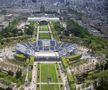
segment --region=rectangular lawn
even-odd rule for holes
[[[40,82],[53,82],[57,83],[58,81],[57,75],[56,66],[55,64],[40,64]],[[49,79],[50,77],[50,81]]]
[[[41,25],[40,27],[40,31],[50,31],[48,29],[48,25]]]
[[[41,85],[41,90],[59,90],[59,85],[55,85],[49,84],[51,85],[46,84],[48,85]]]
[[[39,33],[39,39],[51,39],[50,34],[48,33]]]

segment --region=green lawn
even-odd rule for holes
[[[59,90],[59,85],[50,85],[46,84],[48,85],[41,85],[41,90]]]
[[[41,25],[40,27],[40,31],[48,31],[48,25]]]
[[[59,39],[60,36],[55,29],[54,24],[54,22],[51,22],[50,25],[52,32],[53,35],[56,40],[60,42],[60,37]]]
[[[29,70],[28,73],[28,79],[30,83],[32,79],[32,71]]]
[[[39,39],[51,39],[50,34],[48,33],[39,33]]]
[[[38,85],[37,90],[64,90],[64,86],[62,84],[62,88],[61,85],[57,84],[62,82],[61,78],[58,77],[59,75],[58,69],[57,71],[58,65],[56,63],[50,64],[46,64],[42,63],[44,64],[41,63],[39,64],[37,65],[39,66],[37,66],[39,70],[38,71],[39,78],[38,79],[38,83],[57,83],[55,84],[39,84],[39,87]],[[50,78],[50,79],[47,78],[51,77]]]
[[[58,81],[57,73],[58,74],[56,71],[57,67],[56,69],[56,64],[40,64],[40,82],[53,82],[57,83]],[[47,79],[50,78],[50,80]]]

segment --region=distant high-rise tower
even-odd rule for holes
[[[40,12],[44,13],[45,12],[45,8],[43,3],[41,1]]]
[[[64,0],[65,5],[68,1],[66,0]]]
[[[61,3],[64,3],[66,1],[64,0],[60,0]]]
[[[25,6],[25,0],[22,0],[22,6]]]
[[[108,12],[108,1],[106,0],[104,0],[104,10]]]
[[[33,3],[37,3],[37,0],[32,0]]]
[[[106,0],[104,0],[103,7],[104,5],[103,10],[103,12],[105,16],[108,17],[108,5],[108,1]],[[107,21],[108,21],[108,18],[107,17]]]

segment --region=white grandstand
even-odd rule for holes
[[[51,60],[59,60],[60,57],[64,56],[68,56],[72,54],[76,49],[76,44],[68,43],[58,43],[54,40],[47,40],[47,42],[43,40],[39,40],[38,42],[34,43],[21,43],[23,44],[18,43],[16,46],[16,48],[17,52],[24,53],[22,54],[28,55],[32,55],[36,57],[38,61],[39,60],[42,60],[46,58],[46,60],[50,59]]]

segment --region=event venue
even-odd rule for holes
[[[108,16],[107,12],[108,6],[108,0],[0,0],[0,90],[108,90]]]
[[[59,20],[59,18],[57,17],[30,17],[29,16],[28,21],[33,21],[38,22],[37,30],[37,34],[36,37],[37,35],[36,42],[34,43],[29,42],[27,43],[19,43],[16,45],[16,49],[18,53],[19,52],[29,56],[35,56],[37,61],[38,59],[39,61],[44,60],[60,60],[60,57],[63,56],[69,56],[73,54],[75,52],[76,48],[76,44],[69,43],[65,42],[57,42],[54,38],[51,28],[49,24],[52,20],[54,23],[54,21],[58,22]],[[44,30],[45,29],[47,30]]]

